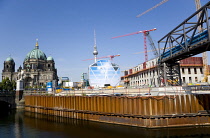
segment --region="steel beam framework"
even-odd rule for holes
[[[159,86],[163,85],[165,86],[170,85],[174,85],[175,79],[178,81],[176,85],[182,85],[179,65],[179,60],[181,60],[201,53],[206,51],[210,51],[210,26],[209,22],[210,18],[209,16],[210,2],[209,2],[206,4],[189,17],[180,24],[174,29],[158,41],[159,57],[158,63],[159,73]],[[199,16],[198,20],[197,20],[196,16]],[[173,82],[174,83],[169,83],[169,82]],[[159,50],[164,49],[161,51]]]

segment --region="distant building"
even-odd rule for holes
[[[70,82],[69,77],[59,77],[59,82],[57,83],[62,84],[62,82],[69,82],[69,80]]]
[[[158,86],[158,76],[157,63],[157,59],[153,59],[151,60],[138,65],[137,66],[130,69],[124,71],[124,76],[121,77],[121,81],[125,83],[123,84],[126,86],[150,86]],[[180,70],[182,82],[182,84],[195,83],[200,83],[204,77],[203,70],[203,62],[202,57],[189,57],[189,58],[181,60],[179,63],[180,63]]]
[[[82,73],[81,77],[82,87],[85,87],[89,86],[88,74],[86,73]]]
[[[86,73],[82,73],[81,78],[81,82],[88,80],[88,74]]]
[[[27,54],[23,62],[23,68],[20,66],[17,71],[16,73],[15,70],[15,63],[13,58],[12,57],[8,57],[4,62],[4,67],[2,71],[2,80],[8,77],[11,80],[16,80],[20,79],[21,76],[20,75],[23,75],[24,85],[26,87],[35,87],[35,86],[39,87],[46,86],[47,81],[48,82],[52,82],[57,83],[58,79],[57,73],[57,69],[55,67],[55,63],[53,57],[49,56],[50,57],[46,57],[45,53],[40,50],[39,48],[38,41],[37,41],[34,49]]]
[[[58,86],[61,87],[62,87],[64,82],[69,82],[69,80],[70,82],[69,77],[59,77]]]

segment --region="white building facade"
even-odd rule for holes
[[[123,81],[125,86],[140,87],[153,87],[158,86],[158,76],[157,59],[153,59],[151,60],[138,65],[137,66],[125,71],[124,72],[124,76],[121,77],[121,81]],[[202,57],[190,57],[186,59],[180,61],[180,70],[182,82],[182,84],[189,84],[189,83],[193,84],[202,82],[203,78],[203,66]]]

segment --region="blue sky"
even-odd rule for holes
[[[150,33],[157,47],[157,41],[160,39],[173,29],[185,19],[195,12],[195,4],[194,0],[170,0],[157,8],[138,18],[135,17],[163,0],[0,0],[0,43],[1,47],[0,56],[0,68],[3,69],[3,63],[9,55],[16,61],[16,71],[18,67],[23,65],[23,61],[28,52],[29,52],[35,47],[36,39],[39,38],[39,47],[47,56],[51,56],[54,58],[59,77],[65,76],[69,77],[74,81],[80,81],[81,73],[88,73],[88,66],[94,62],[93,60],[83,61],[85,59],[93,58],[94,32],[94,28],[96,31],[97,47],[99,52],[98,57],[120,54],[121,56],[114,58],[113,62],[117,64],[124,70],[144,62],[144,53],[140,54],[133,54],[135,53],[144,51],[143,34],[139,34],[113,39],[111,37],[122,35],[143,30],[157,28],[157,30]],[[202,6],[210,0],[201,0]],[[148,53],[149,59],[153,58],[152,52]],[[148,51],[150,48],[148,44]]]

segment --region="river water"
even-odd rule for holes
[[[143,128],[118,125],[103,123],[88,121],[73,119],[66,118],[62,117],[50,116],[39,114],[27,112],[23,110],[18,110],[14,111],[10,111],[0,114],[0,138],[129,138],[160,137],[187,137],[192,138],[190,137],[210,138],[210,126],[190,127],[165,128],[153,129],[149,129]]]

